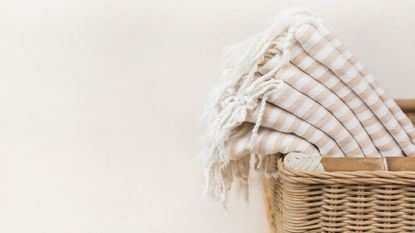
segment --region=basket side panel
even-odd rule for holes
[[[321,232],[321,219],[323,200],[323,186],[319,184],[311,185],[291,181],[289,177],[282,174],[280,175],[281,185],[281,200],[283,203],[281,206],[281,221],[283,232],[297,233],[298,232]]]
[[[334,178],[329,175],[325,177],[304,177],[300,179],[294,174],[279,172],[279,176],[275,178],[265,178],[263,184],[265,205],[270,226],[271,233],[284,233],[323,232],[332,233],[339,232],[354,233],[361,232],[391,233],[410,232],[415,233],[415,184],[408,180],[414,180],[414,175],[405,174],[404,176],[397,177],[380,175],[373,173],[368,181],[367,176],[358,177],[338,176]],[[412,122],[415,122],[415,101],[397,101],[406,113]],[[278,171],[278,156],[271,157],[268,170]]]

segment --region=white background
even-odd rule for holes
[[[231,200],[228,212],[202,195],[203,185],[200,159],[195,158],[200,148],[199,138],[203,130],[198,121],[208,90],[220,80],[218,67],[222,48],[264,28],[278,11],[289,6],[308,6],[322,14],[327,25],[374,74],[393,98],[414,98],[415,2],[410,0],[340,0],[313,1],[263,0],[256,1],[232,0],[123,1],[119,0],[20,0],[16,1],[0,1],[0,232],[11,233],[224,233],[232,232],[245,233],[268,232],[260,192],[255,187],[249,206],[236,197]]]

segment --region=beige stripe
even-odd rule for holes
[[[300,37],[302,39],[300,40],[307,41],[308,41],[314,33],[316,31],[311,27],[309,27],[304,34]]]
[[[356,115],[362,113],[366,111],[370,111],[367,106],[364,103],[355,108],[353,110]],[[364,126],[367,127],[373,124],[379,122],[375,120],[377,119],[375,117],[374,119],[373,113],[371,113],[372,117],[368,119],[371,121],[367,121],[366,125]],[[352,93],[351,97],[354,97]]]
[[[286,119],[285,115],[284,117],[285,114],[279,114],[273,125],[273,128],[279,128],[280,125],[283,125]]]
[[[364,139],[359,141],[359,145],[363,148],[368,148],[370,147],[368,146],[372,144],[372,141],[368,138],[364,138]],[[376,152],[372,151],[374,152],[370,152],[373,153],[377,154],[377,150]],[[373,148],[370,148],[370,150],[373,150]]]
[[[304,86],[303,87],[301,90],[298,91],[300,91],[304,94],[310,93],[313,90],[319,87],[317,85],[314,81],[313,83],[314,80],[310,79],[312,81],[310,81]],[[303,75],[303,78],[307,78],[309,77],[304,77]]]
[[[305,153],[309,154],[313,154],[315,150],[315,148],[311,146],[308,146],[306,150],[305,149]]]
[[[322,83],[324,83],[328,81],[332,76],[332,74],[330,70],[327,70],[322,76],[317,79]]]
[[[303,135],[299,135],[307,139],[312,137],[316,131],[314,127],[310,126],[306,129],[306,130],[304,134]]]
[[[301,96],[301,94],[299,99],[298,97],[298,99],[291,108],[293,110],[291,111],[296,111],[305,104],[305,100],[304,96]],[[298,94],[300,93],[295,93]]]
[[[356,59],[353,57],[352,57],[348,59],[350,63],[354,65],[358,62],[357,59]],[[341,53],[344,53],[342,52],[344,51],[340,50]],[[346,50],[347,49],[343,50],[346,51]]]
[[[304,52],[299,53],[297,56],[296,56],[292,58],[291,57],[291,61],[300,61],[298,60],[302,61],[305,57],[309,56]]]
[[[329,138],[327,137],[323,137],[321,138],[317,141],[318,146],[319,145],[327,145],[325,144],[329,143]]]
[[[378,130],[376,130],[373,134],[372,132],[373,140],[381,139],[380,138],[384,137],[385,133],[383,126],[382,128],[378,128]],[[374,120],[370,118],[370,119],[367,120]],[[392,141],[394,140],[389,140]]]
[[[410,120],[406,118],[403,119],[398,117],[396,113],[389,107],[388,109],[390,110],[394,117],[400,125],[404,127],[403,130],[407,132],[409,134],[411,142],[415,143],[415,134],[411,134],[415,129],[415,128],[411,127],[412,125],[410,122],[409,128],[406,124]],[[380,86],[376,80],[372,80],[374,81],[368,81],[369,84],[378,95],[383,102],[386,102],[391,99],[383,94],[377,91],[378,90]],[[350,54],[341,43],[339,46],[337,42],[335,48],[342,53],[348,52],[347,53],[351,56],[348,56],[348,60],[354,65],[358,65],[357,59]],[[356,67],[356,69],[365,80],[369,72],[366,67],[364,67],[360,64],[359,63],[359,68]],[[325,37],[330,41],[334,40],[335,36],[333,35],[328,36],[330,37]],[[408,130],[406,129],[411,128],[413,129]],[[397,110],[398,112],[401,110]]]
[[[367,99],[373,92],[369,86],[367,86],[367,88],[361,93],[358,95],[363,99]],[[371,108],[371,107],[369,104],[368,106]],[[376,113],[375,114],[376,116]]]
[[[338,58],[339,54],[336,50],[333,50],[327,57],[322,60],[322,63],[325,64],[331,64]],[[328,42],[324,40],[322,40],[327,46]],[[316,55],[314,54],[317,54],[310,51],[310,54]]]
[[[383,102],[378,98],[376,102],[373,104],[371,106],[374,111],[378,111],[383,107],[387,108],[385,107],[387,106],[384,106]]]
[[[304,122],[303,121],[299,119],[299,120],[294,121],[292,125],[291,124],[291,128],[292,132],[298,132],[298,131],[300,127]]]
[[[367,68],[363,68],[363,69],[359,71],[360,73],[363,77],[368,75],[369,73],[368,69]]]
[[[344,70],[340,70],[340,74],[346,74],[344,73],[349,71],[348,67],[349,68],[352,68],[350,63],[348,64],[343,66],[342,69]],[[363,113],[365,105],[360,107],[357,108],[360,109]],[[353,79],[352,79],[350,83],[356,82],[356,86],[358,83],[360,82],[358,82]],[[333,59],[334,55],[332,57],[330,56],[327,58],[325,59],[328,60]],[[313,50],[310,50],[309,53],[312,54]],[[319,41],[321,42],[317,43],[321,45],[323,42]],[[350,98],[354,95],[350,94]],[[332,64],[334,60],[330,63],[331,64]],[[303,41],[304,42],[303,44],[307,43]],[[339,55],[338,51],[337,54],[338,55]],[[337,86],[337,87],[341,87],[339,86],[341,85]],[[299,39],[300,41],[302,40],[300,39]],[[355,76],[354,78],[356,78]],[[358,78],[357,80],[359,80]],[[363,105],[362,103],[361,105]],[[324,61],[323,62],[324,64]],[[373,124],[373,121],[372,122]]]
[[[321,65],[321,64],[314,62],[313,63],[304,69],[307,73],[311,74],[317,70]]]
[[[273,150],[277,151],[281,151],[281,149],[285,146],[287,146],[288,149],[291,145],[284,145],[281,143],[285,140],[282,140],[288,135],[283,135],[285,134],[281,135],[280,139],[278,140],[276,140],[275,144],[274,142],[273,148],[276,148]]]
[[[359,74],[357,74],[357,75],[350,80],[351,81],[346,82],[348,87],[352,88],[352,89],[356,87],[362,80],[359,78]]]
[[[379,149],[383,151],[389,151],[393,149],[394,148],[396,148],[396,143],[393,141],[389,141],[388,143],[382,146],[379,146]]]
[[[294,84],[298,82],[299,80],[300,82],[301,76],[300,74],[296,72],[294,75],[291,75],[286,77],[286,81],[293,85]]]
[[[345,88],[345,87],[344,83],[340,82],[339,81],[336,85],[330,88],[332,91],[336,93],[341,91],[341,90]]]
[[[353,120],[356,121],[357,121],[352,114],[346,113],[348,114],[345,114],[341,117],[339,119],[340,122],[344,122],[347,123]],[[357,134],[361,131],[360,128],[361,130],[360,123],[359,123],[352,129],[350,129],[351,132],[349,133],[353,134]]]
[[[337,76],[342,76],[346,74],[352,67],[352,66],[346,59],[346,61],[340,68],[335,71]]]
[[[323,40],[320,40],[319,42],[307,51],[306,52],[310,54],[314,54],[313,55],[319,52],[320,51],[328,44],[327,41]],[[336,50],[334,50],[329,56],[335,51]]]
[[[261,135],[262,137],[259,136],[259,143],[257,143],[255,144],[259,146],[258,147],[254,147],[256,151],[258,151],[259,154],[265,154],[266,152],[266,145],[267,145],[272,133],[273,132],[269,130],[265,130],[265,132],[263,131],[261,131]],[[279,141],[278,139],[277,141]]]
[[[327,98],[335,98],[334,96],[330,96],[330,93],[329,92],[325,90],[325,91],[320,92],[315,98],[316,101],[319,102],[323,101]],[[332,106],[328,106],[329,109],[331,109],[338,106],[338,102],[337,101],[334,103],[334,107],[332,104]]]
[[[321,106],[317,105],[313,105],[309,111],[302,116],[302,119],[309,119],[311,116],[312,115],[316,113],[317,111]]]

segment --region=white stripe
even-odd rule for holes
[[[364,104],[360,98],[357,97],[353,99],[347,103],[350,108],[353,109],[354,109]]]
[[[309,121],[314,125],[315,125],[322,120],[325,115],[326,115],[326,112],[324,108],[322,107],[321,107],[315,112],[316,113],[311,116]]]
[[[307,31],[308,31],[311,26],[307,24],[304,24],[302,25],[296,30],[295,35],[296,38],[300,38],[304,36]]]
[[[306,99],[303,103],[300,108],[295,111],[296,115],[300,116],[301,117],[305,115],[313,106],[314,102],[309,98],[306,98]]]
[[[399,157],[403,155],[402,151],[401,150],[401,149],[395,147],[391,149],[391,150],[384,152],[381,153],[385,156],[392,157]]]
[[[335,59],[337,60],[334,60],[332,64],[330,65],[333,70],[336,70],[342,67],[342,66],[348,61],[341,56],[339,56]]]
[[[342,99],[344,98],[351,93],[351,90],[345,86],[343,88],[337,92],[337,95],[340,96],[338,97]]]
[[[323,66],[319,66],[311,75],[312,77],[316,77],[319,78],[323,76],[328,70],[327,68]]]
[[[341,40],[339,40],[336,38],[330,41],[333,45],[334,46],[337,48],[341,46],[343,44],[339,41]]]
[[[336,141],[340,141],[338,142],[345,140],[349,135],[347,131],[343,129],[338,135],[334,135],[336,139]]]
[[[380,96],[385,94],[385,92],[383,88],[381,87],[379,87],[375,89],[375,92],[379,94],[377,95],[381,95]]]
[[[372,92],[368,97],[366,100],[367,104],[369,105],[373,105],[379,100],[378,95],[374,92]]]
[[[314,63],[314,60],[307,56],[300,62],[299,66],[302,67],[308,68],[310,65]]]
[[[381,106],[381,108],[376,111],[376,115],[380,118],[382,118],[386,116],[389,112],[388,110],[385,106]],[[393,117],[390,119],[393,120]],[[395,124],[394,124],[395,126],[397,125]]]
[[[311,142],[315,143],[319,141],[324,135],[324,134],[320,132],[322,131],[315,131],[315,133],[313,133],[313,134],[308,140]]]
[[[333,47],[329,44],[327,44],[324,48],[320,49],[314,56],[316,59],[320,61],[325,59],[326,58],[334,51],[334,47]]]
[[[373,116],[372,112],[368,111],[363,111],[365,112],[362,112],[358,114],[357,113],[357,117],[360,121],[364,121],[372,117]]]
[[[304,121],[300,124],[300,125],[297,131],[298,134],[300,135],[304,135],[306,131],[307,131],[310,126],[309,124]]]
[[[341,107],[335,111],[335,115],[339,118],[341,118],[345,116],[345,115],[349,113],[349,108],[346,106],[348,105],[342,104],[341,103]]]
[[[359,121],[358,121],[354,119],[351,120],[345,124],[345,127],[348,129],[352,129],[358,126],[359,125]]]
[[[355,86],[354,91],[359,95],[360,95],[369,87],[367,83],[363,80],[362,80],[358,83],[359,84]]]
[[[325,84],[329,89],[332,88],[339,83],[339,80],[335,78],[333,76],[329,78],[330,79],[326,81]]]
[[[321,41],[322,37],[321,36],[318,32],[314,31],[314,32],[308,40],[306,41],[305,46],[306,48],[310,49],[314,47],[317,43]],[[301,37],[296,37],[299,38]]]
[[[293,66],[288,66],[288,68],[287,69],[283,69],[283,71],[282,71],[280,76],[282,80],[283,79],[288,79],[292,77],[297,71],[296,70]]]
[[[409,133],[413,133],[415,130],[412,124],[408,124],[404,126],[404,130]]]
[[[345,53],[341,54],[347,59],[348,59],[352,58],[352,54],[348,51],[347,50],[343,52]],[[339,45],[335,47],[339,47],[341,44],[339,40]]]
[[[353,135],[356,141],[359,142],[363,142],[367,137],[366,133],[363,131],[362,131],[356,135]]]
[[[292,135],[286,135],[286,137],[284,137],[284,140],[282,144],[284,145],[291,146],[293,143],[295,138],[298,138]]]
[[[318,95],[322,94],[323,92],[327,90],[326,88],[322,87],[320,87],[322,86],[317,84],[314,88],[312,88],[308,94],[311,98],[315,99]]]
[[[292,95],[290,95],[287,97],[286,98],[282,103],[278,103],[286,109],[291,109],[295,103],[301,96],[300,94],[295,91],[294,91]]]
[[[304,51],[300,46],[295,46],[290,52],[290,54],[292,58],[297,56]]]
[[[324,146],[320,148],[322,154],[326,154],[331,151],[331,150],[335,148],[336,144],[332,141],[328,141]]]
[[[371,83],[375,81],[375,80],[374,76],[369,73],[369,74],[366,75],[365,78],[368,83]]]
[[[358,73],[357,70],[352,67],[345,73],[345,76],[353,78],[354,76],[355,78]]]
[[[370,134],[374,134],[376,132],[381,128],[379,124],[375,124],[371,125],[367,127],[365,127],[366,131]]]
[[[295,84],[295,89],[300,90],[302,89],[311,82],[312,79],[309,78],[305,76],[301,76],[303,77],[299,78]]]
[[[280,130],[283,132],[289,132],[289,130],[291,127],[296,118],[292,116],[288,116],[290,117],[285,118],[285,120],[282,125],[281,123]]]
[[[274,146],[278,139],[279,139],[279,135],[276,133],[271,134],[270,136],[265,144],[265,146],[264,150],[266,154],[270,154],[275,152],[274,149],[277,149],[278,151],[278,148],[274,148]]]
[[[385,134],[385,135],[380,138],[379,138],[375,140],[374,141],[374,142],[377,147],[381,147],[386,145],[392,140],[393,140],[390,135],[391,134]]]
[[[279,116],[281,111],[280,111],[276,109],[272,109],[271,112],[272,113],[268,116],[267,123],[269,123],[269,125],[273,125],[275,124],[277,119],[278,119],[278,115]]]
[[[393,99],[389,99],[384,102],[387,107],[389,108],[393,107],[396,103]]]
[[[243,152],[244,152],[246,148],[247,142],[246,138],[245,138],[241,140],[240,140],[237,145],[236,148],[236,154],[239,155],[243,154]]]
[[[323,131],[327,132],[328,133],[335,129],[338,125],[338,122],[336,118],[332,117],[324,126],[323,128],[322,126]]]
[[[324,99],[321,103],[321,105],[326,106],[331,106],[335,103],[337,102],[336,98],[328,98]]]
[[[405,138],[406,140],[407,136],[404,132],[400,131],[398,134],[398,135],[395,136],[396,141],[401,142],[406,141]]]
[[[357,70],[361,70],[360,71],[364,69],[364,66],[358,62],[354,64],[354,66]]]

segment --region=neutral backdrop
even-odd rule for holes
[[[108,0],[17,0],[13,1],[0,1],[0,233],[171,233],[251,233],[268,232],[259,186],[253,186],[250,205],[234,194],[227,211],[202,195],[203,185],[201,161],[198,157],[202,128],[198,121],[208,90],[220,80],[218,67],[222,48],[264,28],[278,11],[289,6],[307,6],[321,13],[327,25],[374,74],[393,98],[415,98],[414,60],[415,56],[415,2],[411,0],[306,0],[302,1],[274,0],[178,0],[174,1]]]

